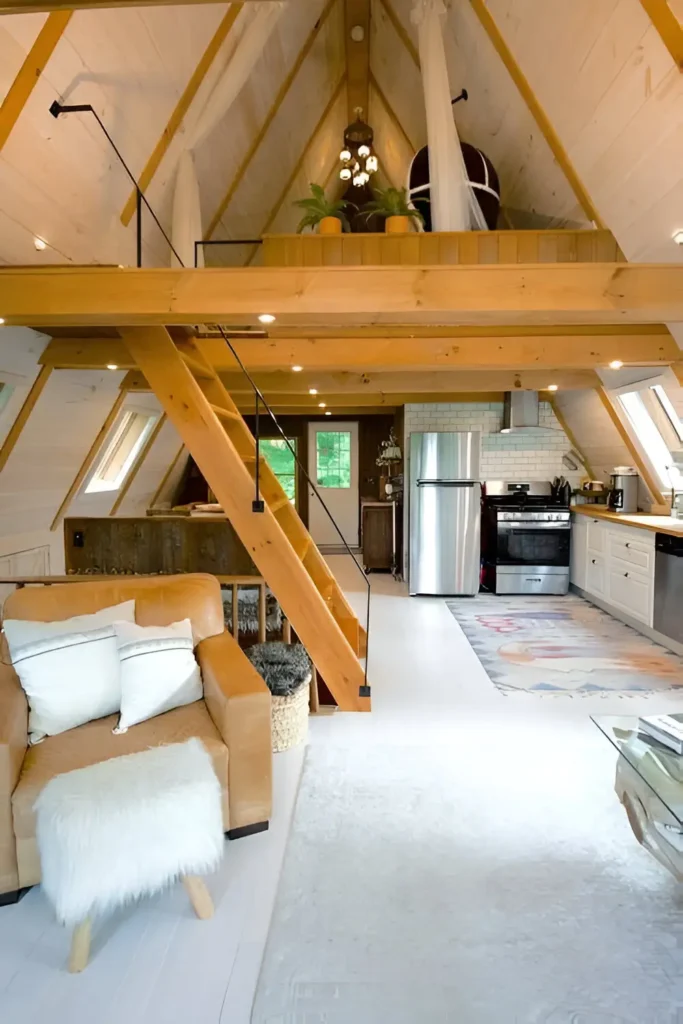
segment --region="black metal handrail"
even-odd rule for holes
[[[263,238],[257,239],[233,239],[221,240],[215,239],[195,240],[194,245],[194,267],[198,268],[198,254],[199,248],[224,245],[263,245]]]
[[[359,697],[370,697],[371,689],[368,683],[369,642],[371,589],[370,582],[317,488],[280,425],[274,413],[240,358],[222,325],[216,325],[255,395],[256,493],[252,508],[255,513],[263,512],[265,507],[259,491],[259,460],[260,450],[259,403],[261,403],[293,456],[296,464],[319,501],[340,539],[344,548],[360,572],[367,590],[366,623],[366,652],[364,668],[364,683],[359,689]],[[61,114],[83,112],[92,114],[99,125],[135,188],[137,221],[136,228],[137,250],[137,266],[142,267],[142,205],[146,207],[181,267],[185,269],[185,264],[170,240],[106,127],[91,104],[78,104],[66,105],[54,100],[49,109],[53,117],[58,118]],[[198,246],[226,244],[262,244],[262,239],[252,240],[199,240],[194,242],[194,263],[196,269]]]

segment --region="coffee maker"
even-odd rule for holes
[[[610,510],[620,513],[628,514],[637,512],[638,504],[639,475],[633,467],[619,466],[614,468],[611,475],[607,503]]]

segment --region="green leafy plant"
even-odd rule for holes
[[[424,222],[422,214],[416,209],[410,206],[408,202],[407,193],[405,188],[398,189],[391,187],[384,189],[378,188],[374,190],[374,199],[364,206],[363,211],[367,218],[376,215],[386,218],[397,216],[408,217],[418,221],[422,226]]]
[[[297,228],[297,233],[301,233],[306,227],[316,227],[325,217],[337,217],[342,223],[344,230],[350,231],[350,226],[344,211],[350,207],[354,207],[353,203],[344,200],[330,201],[326,198],[323,187],[314,183],[310,183],[311,197],[295,201],[293,205],[297,206],[305,211],[305,215],[301,220]]]

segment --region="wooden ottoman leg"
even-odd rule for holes
[[[183,877],[183,882],[196,915],[200,919],[204,920],[212,917],[214,910],[213,903],[209,892],[203,880],[197,876],[187,875]]]
[[[91,924],[90,919],[86,919],[76,926],[73,933],[68,968],[70,973],[77,973],[82,971],[87,966],[89,958],[91,931]]]

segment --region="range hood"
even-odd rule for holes
[[[538,391],[520,390],[505,393],[504,400],[503,420],[501,433],[507,433],[539,428],[539,402]]]

